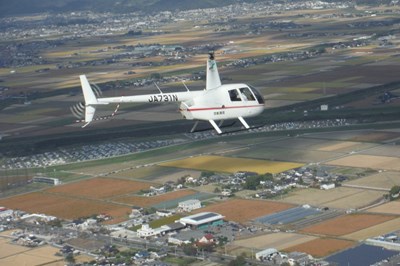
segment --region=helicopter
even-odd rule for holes
[[[175,103],[179,104],[179,111],[182,115],[184,119],[196,121],[190,132],[195,131],[199,121],[208,121],[218,134],[222,134],[221,126],[224,120],[238,119],[246,130],[250,128],[244,118],[257,116],[263,112],[265,103],[263,97],[258,90],[249,85],[243,83],[227,84],[222,84],[215,59],[214,52],[210,53],[207,61],[206,76],[206,86],[204,90],[196,91],[190,91],[184,83],[186,91],[182,92],[163,93],[161,89],[157,86],[159,93],[142,95],[111,97],[101,97],[100,89],[96,86],[92,87],[85,75],[80,75],[80,80],[84,98],[84,102],[71,107],[71,111],[76,117],[81,118],[80,122],[84,122],[83,128],[87,126],[93,121],[104,119],[95,117],[96,106],[112,104],[117,104],[117,109],[108,117],[113,117],[122,103],[147,103],[151,104],[168,103]],[[215,121],[220,121],[218,125]]]

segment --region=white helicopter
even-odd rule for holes
[[[222,132],[220,128],[224,120],[233,119],[238,119],[246,130],[250,128],[244,118],[256,116],[263,112],[264,108],[264,100],[261,94],[254,88],[248,85],[242,83],[222,85],[214,56],[214,53],[210,53],[207,61],[206,80],[206,89],[199,91],[189,91],[185,84],[186,92],[163,93],[157,85],[160,93],[143,95],[100,98],[99,90],[95,85],[93,90],[85,75],[81,75],[80,80],[84,96],[85,104],[81,103],[71,107],[72,113],[77,117],[83,118],[84,112],[84,119],[78,121],[85,122],[83,128],[90,124],[93,120],[99,120],[104,118],[94,118],[96,106],[114,103],[118,104],[117,108],[111,116],[114,116],[119,107],[119,103],[161,103],[180,102],[179,110],[184,118],[190,120],[197,120],[190,132],[194,132],[200,120],[201,121],[208,121],[219,135]],[[219,125],[214,121],[220,121]]]

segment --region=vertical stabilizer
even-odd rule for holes
[[[86,124],[82,127],[86,127],[93,119],[96,109],[93,105],[97,104],[97,100],[95,95],[85,75],[80,75],[80,79],[85,101],[85,120]]]
[[[96,104],[97,102],[96,96],[95,95],[85,75],[80,75],[80,79],[83,92],[85,101],[85,105],[87,105]]]
[[[206,90],[210,90],[218,87],[221,86],[221,82],[218,71],[217,65],[214,57],[214,53],[210,53],[209,55],[209,59],[207,61],[206,80]]]

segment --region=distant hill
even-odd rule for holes
[[[13,1],[0,0],[0,17],[18,15],[27,15],[36,13],[51,12],[67,12],[83,10],[89,10],[101,12],[121,12],[144,11],[149,12],[167,10],[182,10],[223,6],[240,2],[254,2],[258,0],[196,0],[198,1],[190,0],[11,0]]]
[[[166,10],[183,10],[224,6],[236,3],[249,2],[266,2],[266,4],[271,4],[266,0],[0,0],[0,17],[19,15],[27,15],[36,13],[51,12],[57,12],[86,11],[88,10],[100,12],[124,12],[122,13],[137,11],[154,12]],[[388,4],[393,0],[355,0],[354,3],[372,5]],[[347,0],[324,0],[327,2],[343,2]],[[288,0],[272,0],[277,3],[283,3]],[[293,2],[304,0],[289,0]]]

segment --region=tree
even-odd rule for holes
[[[177,180],[177,184],[179,184],[184,185],[186,181],[186,178],[189,176],[187,175],[181,177]]]
[[[397,185],[393,186],[390,190],[389,194],[390,196],[390,200],[393,200],[398,198],[399,196],[400,190],[400,186]]]
[[[160,73],[154,72],[156,73],[152,73],[150,76],[150,79],[158,80],[162,78],[162,75]]]
[[[201,173],[201,177],[206,177],[204,178],[210,177],[214,175],[215,175],[215,173],[210,171],[202,171]]]
[[[244,187],[246,189],[252,190],[256,190],[258,186],[259,186],[261,181],[272,181],[273,179],[273,175],[269,173],[267,173],[263,175],[249,176],[246,177],[246,181]]]
[[[75,258],[73,254],[72,253],[68,253],[68,254],[65,258],[66,262],[68,262],[70,264],[74,264],[75,262]]]
[[[196,247],[195,247],[191,244],[187,244],[183,246],[183,250],[184,254],[188,255],[189,256],[195,256],[197,254],[197,250]]]
[[[228,266],[244,266],[246,263],[245,257],[242,255],[240,255],[236,257],[237,258],[229,262]]]

